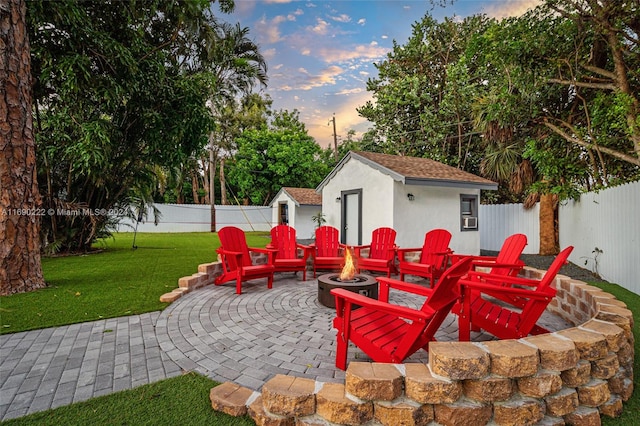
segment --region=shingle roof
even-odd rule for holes
[[[471,183],[494,186],[496,183],[492,181],[454,167],[446,165],[437,161],[425,158],[412,157],[358,151],[352,153],[385,168],[402,176],[408,180],[426,180],[445,181],[467,183]]]
[[[322,196],[315,191],[317,190],[309,188],[283,187],[282,189],[288,193],[290,197],[300,205],[322,205]]]
[[[318,186],[315,191],[320,191],[351,158],[362,162],[402,183],[412,185],[442,186],[449,187],[464,187],[494,190],[498,188],[498,184],[492,181],[431,159],[423,158],[357,151],[350,151]]]

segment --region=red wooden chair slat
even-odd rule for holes
[[[531,334],[540,334],[548,331],[536,324],[556,293],[556,289],[552,285],[560,269],[566,262],[574,247],[570,246],[559,253],[543,276],[540,280],[528,279],[516,276],[502,275],[495,275],[488,273],[470,272],[468,276],[458,281],[461,293],[461,308],[459,314],[459,341],[469,341],[471,329],[483,329],[501,339],[512,339],[525,337]],[[495,296],[509,296],[499,298]]]
[[[411,275],[420,276],[429,279],[430,286],[433,287],[436,281],[445,270],[448,262],[448,257],[452,252],[449,245],[452,236],[450,232],[444,229],[433,229],[425,234],[424,243],[422,247],[414,248],[401,248],[397,249],[399,264],[400,280],[404,280],[405,275]],[[418,262],[407,261],[406,256],[408,252],[416,252],[420,250],[420,258]]]
[[[305,245],[299,244],[296,239],[296,229],[288,225],[277,225],[271,229],[271,242],[268,247],[277,250],[275,257],[274,264],[276,272],[296,272],[301,271],[303,276],[303,281],[306,281],[307,260],[311,252],[311,248]]]
[[[459,296],[457,283],[460,278],[467,273],[471,265],[471,258],[463,258],[443,273],[441,279],[432,290],[422,286],[385,277],[377,277],[380,288],[378,301],[344,289],[336,289],[330,290],[336,300],[336,316],[333,321],[333,325],[337,330],[337,343],[336,366],[341,369],[346,369],[348,345],[349,340],[361,349],[376,362],[400,363],[409,356],[421,348],[427,350],[429,342],[435,340],[434,336]],[[413,309],[405,306],[388,303],[389,288],[424,296],[426,300],[420,309]],[[361,307],[354,310],[356,305]]]
[[[225,227],[219,230],[218,234],[221,244],[217,251],[220,257],[223,270],[221,275],[215,279],[215,285],[220,285],[229,281],[236,280],[236,293],[241,295],[242,289],[242,282],[259,278],[267,278],[268,282],[268,288],[272,288],[274,270],[273,257],[274,251],[260,248],[248,247],[246,241],[246,237],[243,231],[236,227]],[[255,252],[267,254],[268,260],[267,264],[253,265],[250,252]]]
[[[325,225],[317,228],[315,232],[315,242],[310,245],[312,250],[314,274],[315,279],[317,270],[341,270],[344,265],[344,251],[345,245],[339,242],[339,231],[334,227]]]
[[[373,271],[386,272],[388,277],[396,270],[394,261],[397,247],[395,243],[396,233],[394,229],[386,227],[374,229],[372,233],[371,243],[367,245],[354,246],[357,268],[358,272],[363,269]],[[361,252],[366,249],[370,249],[368,254],[365,258]]]

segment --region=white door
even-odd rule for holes
[[[358,245],[362,244],[361,239],[361,201],[362,191],[360,190],[343,192],[342,197],[342,242],[348,245]]]

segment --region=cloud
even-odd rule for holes
[[[543,0],[506,0],[497,5],[486,7],[485,12],[488,16],[498,19],[523,15],[527,10],[532,9],[542,4]]]
[[[361,87],[357,87],[359,88],[347,89],[343,89],[337,92],[336,91],[336,95],[347,95],[357,94],[363,92],[365,89]]]
[[[364,26],[366,23],[366,19],[364,18],[362,18],[357,21],[358,26],[359,25],[360,25]]]
[[[356,45],[354,48],[353,46],[347,47],[321,47],[315,52],[323,61],[330,63],[342,62],[357,59],[375,59],[383,57],[388,53],[388,49],[375,45]]]
[[[260,40],[269,43],[276,43],[283,40],[279,30],[278,25],[286,20],[286,18],[281,16],[277,16],[271,20],[267,20],[266,16],[264,15],[257,21],[255,25],[256,31]]]
[[[313,33],[317,35],[326,35],[328,31],[330,24],[321,18],[316,18],[316,25],[308,29]]]
[[[277,50],[274,48],[269,48],[271,49],[266,49],[262,51],[262,54],[267,61],[275,58],[277,54]],[[274,68],[277,69],[279,68]]]
[[[296,85],[295,89],[307,91],[317,87],[328,85],[336,85],[336,77],[343,73],[343,69],[334,65],[321,70],[319,74],[315,75],[310,74],[305,68],[300,68],[298,71],[305,76],[300,83]]]
[[[356,108],[366,103],[367,101],[373,99],[370,92],[363,91],[350,96],[334,96],[335,105],[323,106],[321,110],[316,108],[312,114],[302,114],[301,117],[307,126],[309,134],[324,148],[329,147],[333,147],[333,128],[328,124],[332,117],[332,113],[329,111],[335,112],[336,122],[336,131],[339,143],[346,138],[349,130],[356,130],[355,138],[360,138],[364,132],[373,125],[357,113]]]
[[[330,16],[329,18],[334,21],[343,23],[347,23],[351,21],[351,17],[349,15],[345,14],[341,14],[337,16]]]

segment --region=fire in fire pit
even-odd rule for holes
[[[346,282],[351,281],[355,278],[356,268],[349,247],[346,247],[345,252],[345,263],[343,268],[339,276],[339,281]]]
[[[362,274],[356,274],[357,269],[348,246],[345,252],[345,264],[340,274],[335,273],[325,274],[318,277],[318,300],[323,305],[331,308],[335,308],[335,297],[329,292],[334,288],[342,288],[372,298],[377,299],[378,295],[378,284],[376,279],[370,276]]]

